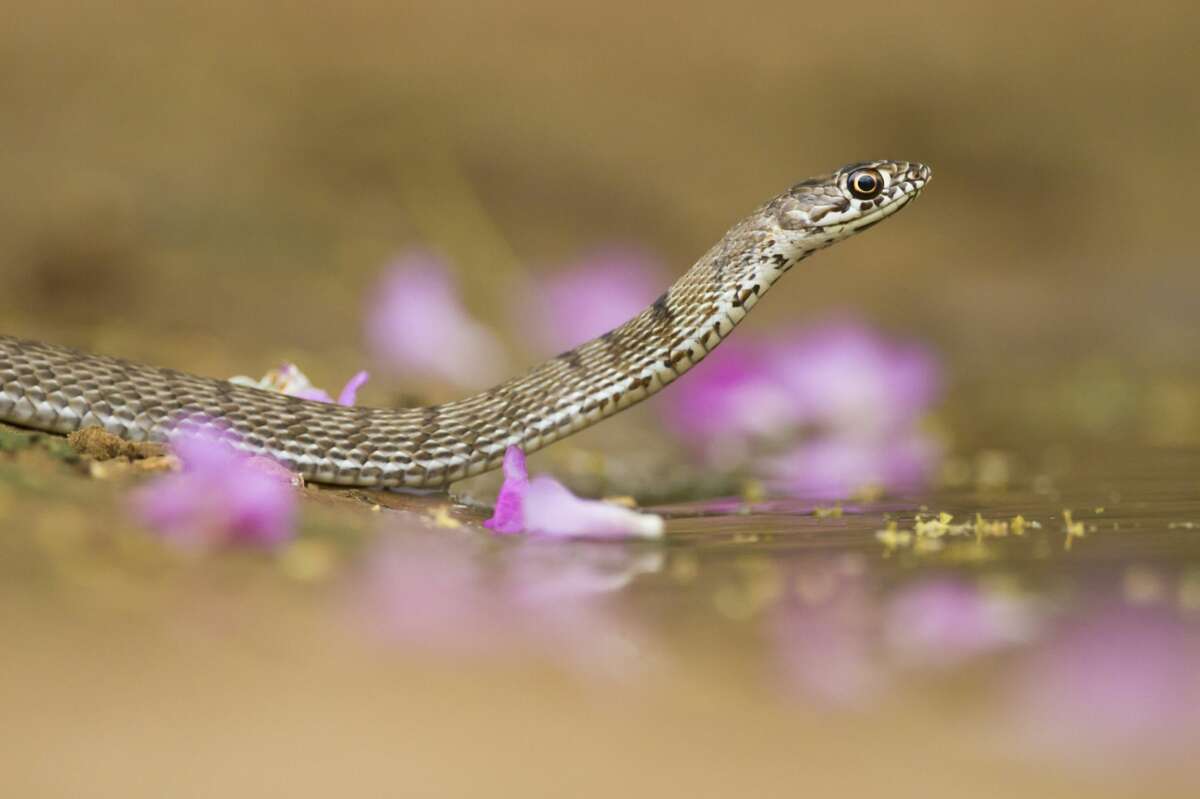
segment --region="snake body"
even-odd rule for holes
[[[442,405],[401,410],[331,405],[48,344],[0,336],[0,421],[62,434],[93,425],[131,441],[166,441],[175,430],[198,426],[219,429],[241,450],[272,458],[310,481],[342,485],[437,488],[497,467],[511,444],[530,452],[595,423],[663,389],[713,350],[783,273],[810,254],[872,226],[916,197],[932,176],[928,166],[905,161],[875,161],[846,166],[833,173],[798,183],[741,221],[647,309],[614,330],[533,367],[528,372],[481,393]]]

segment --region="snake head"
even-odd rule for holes
[[[831,174],[807,180],[793,186],[781,199],[778,211],[779,226],[787,230],[798,231],[824,245],[870,227],[901,208],[918,195],[932,177],[932,170],[927,166],[916,162],[883,160],[857,163],[844,166]]]

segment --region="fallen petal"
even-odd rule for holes
[[[351,406],[355,405],[358,391],[369,379],[369,373],[363,369],[350,378],[340,393],[337,399],[337,404],[345,406]]]
[[[504,480],[492,517],[484,522],[485,526],[499,533],[510,534],[524,532],[550,537],[573,538],[660,538],[663,532],[663,519],[657,515],[641,513],[607,502],[579,498],[552,477],[544,475],[529,480],[523,450],[511,445],[506,452],[503,466]]]
[[[558,481],[547,475],[540,475],[530,481],[523,503],[525,532],[546,536],[576,538],[620,538],[631,537],[655,539],[662,536],[664,528],[663,518],[653,514],[644,514],[602,501],[588,500],[577,497]]]
[[[484,526],[498,533],[509,534],[521,533],[524,529],[523,502],[529,483],[524,452],[518,447],[512,446],[507,449],[502,466],[504,481],[496,501],[493,516],[484,522]]]
[[[290,484],[291,474],[277,465],[265,466],[262,459],[250,458],[234,449],[229,440],[232,434],[227,431],[212,430],[200,433],[178,431],[171,439],[170,446],[182,463],[182,471],[159,478],[139,488],[132,496],[133,509],[145,524],[163,536],[189,546],[204,546],[217,543],[234,542],[271,546],[292,536],[295,497]]]

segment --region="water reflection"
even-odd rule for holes
[[[1007,677],[1003,695],[1008,701],[1014,747],[1021,756],[1052,759],[1091,770],[1122,769],[1191,755],[1200,726],[1200,635],[1195,624],[1186,624],[1163,607],[1145,608],[1113,607],[1070,620],[1025,657]]]
[[[355,610],[364,612],[378,635],[395,645],[436,653],[479,656],[532,651],[570,667],[614,677],[634,676],[657,659],[647,634],[615,599],[639,575],[660,571],[665,557],[659,550],[638,550],[617,544],[536,540],[493,541],[459,530],[432,532],[394,529],[386,531],[366,558]]]
[[[1010,487],[983,495],[955,491],[820,509],[799,501],[718,501],[659,509],[670,519],[664,542],[631,544],[495,538],[472,530],[386,530],[364,563],[363,604],[391,645],[410,650],[487,657],[535,654],[587,677],[637,677],[650,667],[685,682],[706,668],[760,669],[762,689],[789,697],[799,719],[813,709],[869,715],[908,696],[1022,759],[1100,770],[1183,763],[1185,745],[1200,731],[1200,544],[1192,524],[1200,515],[1195,496],[1159,472],[1151,494],[1138,481],[1112,481],[1089,475],[1082,488],[1064,480],[1053,499]],[[891,524],[913,536],[907,547],[890,546],[875,533]],[[1083,509],[1066,519],[1062,501]],[[1082,524],[1082,535],[1068,536],[1074,523]]]
[[[863,707],[885,689],[891,678],[879,657],[878,618],[862,564],[859,559],[833,558],[814,560],[798,568],[793,582],[794,592],[777,609],[770,620],[769,630],[774,654],[788,687],[800,696],[828,706]]]
[[[366,559],[355,610],[361,609],[375,631],[388,640],[405,647],[463,654],[482,654],[509,642],[504,629],[514,621],[505,609],[491,601],[487,574],[481,560],[484,548],[478,540],[451,530],[438,535],[426,532],[402,536],[383,536]]]
[[[882,632],[888,655],[900,666],[911,668],[950,668],[964,664],[972,659],[1032,640],[1038,626],[1033,600],[1001,585],[981,585],[956,577],[935,577],[902,587],[891,596],[882,610]]]
[[[776,655],[792,690],[827,705],[862,706],[905,673],[946,670],[1033,639],[1037,624],[1031,599],[957,577],[939,576],[919,579],[888,592],[879,592],[860,558],[816,558],[796,568],[792,595],[776,609],[769,626]]]
[[[1047,590],[1019,589],[1011,578],[924,575],[882,591],[878,574],[860,569],[861,562],[840,558],[810,559],[796,568],[791,595],[776,608],[767,625],[770,652],[790,694],[820,707],[863,710],[902,690],[947,691],[942,676],[966,677],[970,691],[954,703],[968,716],[984,707],[984,727],[1001,738],[1004,750],[1023,759],[1044,760],[1081,769],[1106,771],[1182,761],[1200,729],[1200,628],[1194,615],[1168,602],[1170,577],[1141,568],[1074,585],[1056,584]],[[1135,586],[1153,584],[1161,589],[1149,593]]]

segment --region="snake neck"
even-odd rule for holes
[[[619,327],[533,367],[527,373],[481,393],[434,408],[441,419],[459,419],[478,433],[473,444],[486,455],[452,479],[492,469],[502,458],[507,446],[518,445],[529,453],[598,422],[661,391],[705,358],[742,320],[772,285],[796,263],[827,244],[805,240],[799,233],[779,227],[769,205],[734,228],[649,307]]]

